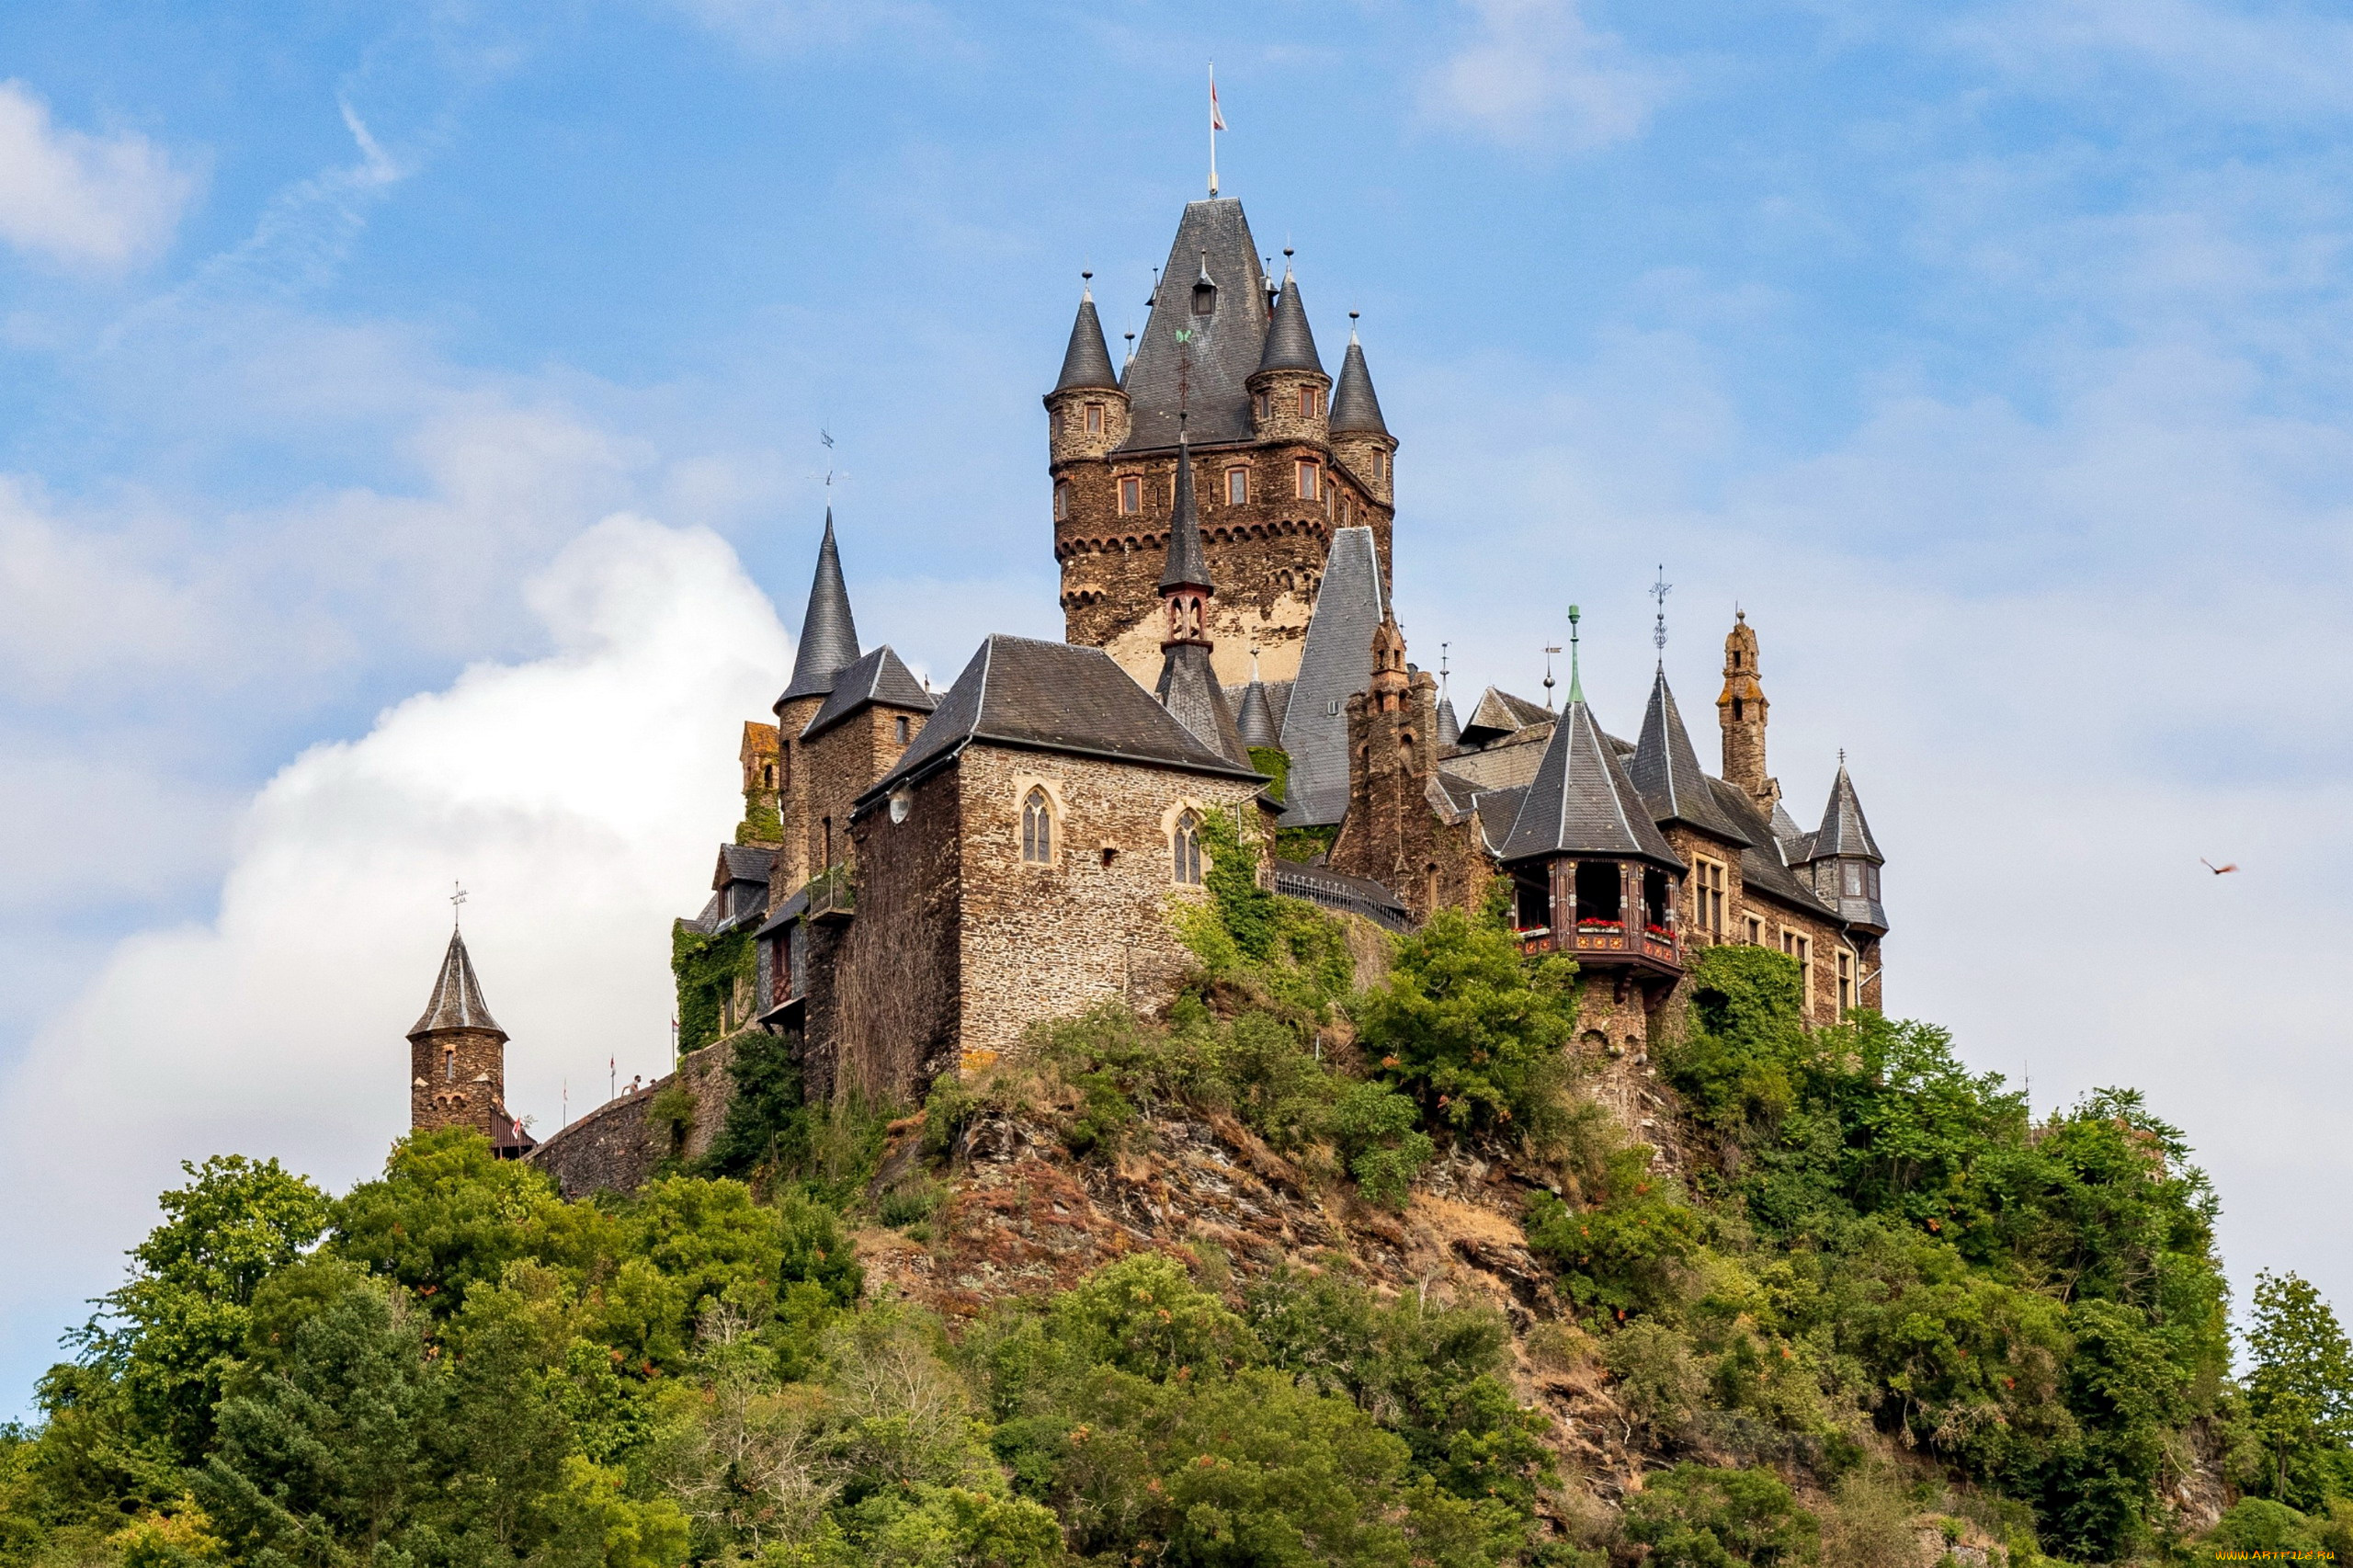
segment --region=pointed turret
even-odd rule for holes
[[[1871,936],[1883,936],[1889,926],[1881,898],[1880,872],[1885,861],[1870,832],[1843,755],[1820,827],[1802,846],[1817,894],[1836,908],[1848,926]]]
[[[1343,367],[1332,396],[1329,426],[1335,436],[1345,434],[1390,435],[1369,373],[1359,340],[1353,327]]]
[[[1733,845],[1745,846],[1749,840],[1720,808],[1699,764],[1662,667],[1656,673],[1640,738],[1628,772],[1655,823],[1686,824]]]
[[[413,1133],[468,1127],[485,1135],[499,1158],[519,1157],[536,1143],[504,1105],[504,1045],[509,1037],[489,1014],[462,936],[454,929],[425,1011],[407,1037],[411,1044]]]
[[[860,656],[858,638],[842,570],[831,509],[829,505],[816,567],[802,622],[791,680],[779,700],[779,706],[799,698],[822,697],[831,690],[835,676]]]
[[[1498,855],[1505,861],[1561,856],[1583,858],[1638,859],[1678,871],[1682,864],[1653,822],[1642,798],[1596,721],[1574,676],[1569,699]]]
[[[1280,744],[1279,728],[1276,721],[1271,699],[1263,682],[1257,676],[1254,655],[1253,677],[1245,689],[1236,720],[1237,731],[1245,747],[1253,749],[1279,748]]]
[[[1080,390],[1118,390],[1119,378],[1113,368],[1090,288],[1084,290],[1054,392]]]
[[[1276,300],[1257,369],[1260,373],[1278,370],[1312,372],[1322,377],[1324,371],[1294,275],[1288,267]]]
[[[474,1030],[495,1034],[502,1042],[508,1037],[489,1014],[461,933],[454,930],[426,1010],[410,1032],[410,1038],[447,1030]]]
[[[1165,606],[1162,667],[1154,693],[1165,708],[1207,747],[1240,766],[1248,767],[1250,759],[1211,664],[1213,642],[1208,628],[1207,602],[1213,590],[1199,530],[1189,449],[1181,426],[1166,562],[1159,585]]]
[[[1436,715],[1438,744],[1442,750],[1454,750],[1461,744],[1461,726],[1449,696],[1441,696],[1437,705]]]

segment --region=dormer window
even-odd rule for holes
[[[1136,515],[1142,512],[1142,477],[1137,475],[1125,475],[1119,480],[1119,509],[1121,515]]]
[[[1321,494],[1320,468],[1314,461],[1302,460],[1296,464],[1296,483],[1298,499],[1313,501],[1319,499]]]
[[[1245,506],[1248,500],[1248,469],[1242,467],[1234,467],[1226,471],[1226,503],[1231,506]]]
[[[1092,436],[1101,435],[1105,427],[1105,404],[1098,403],[1088,403],[1085,406],[1086,434]]]
[[[1191,290],[1191,312],[1196,316],[1208,316],[1213,314],[1216,305],[1217,289],[1204,270]]]

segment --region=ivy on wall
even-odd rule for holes
[[[739,978],[756,976],[756,954],[751,927],[745,925],[716,937],[695,929],[689,921],[674,922],[672,965],[677,991],[678,1048],[682,1054],[706,1046],[721,1037],[725,1008]]]
[[[756,787],[744,790],[745,814],[735,832],[734,842],[739,846],[774,846],[782,843],[783,833],[780,816],[773,793]]]

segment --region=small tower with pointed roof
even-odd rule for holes
[[[1159,589],[1163,600],[1162,667],[1154,690],[1159,701],[1201,743],[1221,756],[1246,768],[1251,763],[1211,661],[1215,641],[1210,630],[1209,604],[1214,590],[1200,535],[1189,447],[1180,430],[1171,528]]]
[[[1717,701],[1722,736],[1722,777],[1747,793],[1761,812],[1769,816],[1780,797],[1779,783],[1768,776],[1766,744],[1768,704],[1759,680],[1757,638],[1742,611],[1736,611],[1735,624],[1725,640],[1724,687]]]
[[[1418,922],[1444,904],[1470,903],[1485,881],[1484,869],[1470,867],[1431,808],[1438,756],[1436,679],[1408,664],[1406,641],[1392,609],[1385,607],[1370,639],[1371,673],[1361,690],[1346,700],[1347,796],[1346,813],[1325,862],[1336,871],[1377,881],[1397,897]]]
[[[1332,395],[1327,425],[1328,437],[1336,456],[1381,505],[1393,505],[1393,455],[1398,445],[1385,424],[1356,328],[1357,312],[1351,312],[1351,335],[1340,375]]]
[[[504,1046],[509,1037],[489,1014],[461,933],[454,928],[426,1007],[407,1038],[411,1045],[412,1133],[466,1126],[484,1134],[501,1158],[518,1157],[535,1142],[506,1110],[504,1096]]]
[[[1256,369],[1248,379],[1253,432],[1259,440],[1328,443],[1330,377],[1324,370],[1294,274],[1287,263]]]
[[[810,772],[800,738],[833,692],[836,678],[861,655],[841,563],[832,509],[828,506],[790,680],[774,705],[779,734],[778,764],[780,847],[772,877],[772,902],[782,903],[824,868],[812,863],[808,850],[813,826]]]
[[[1102,459],[1122,443],[1129,434],[1129,399],[1113,367],[1090,287],[1085,287],[1057,381],[1044,398],[1050,423],[1050,460],[1056,465],[1077,459]],[[1091,282],[1091,272],[1081,275]]]

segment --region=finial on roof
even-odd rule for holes
[[[461,925],[460,906],[466,901],[468,894],[460,883],[453,881],[453,892],[449,900],[453,906],[453,931],[459,929]],[[1842,750],[1841,758],[1843,767],[1844,754]]]
[[[1654,635],[1654,647],[1657,652],[1659,667],[1663,670],[1663,653],[1668,640],[1664,608],[1666,597],[1673,586],[1664,579],[1663,562],[1658,569],[1658,577],[1652,588],[1647,591],[1649,596],[1654,597],[1657,607]]]
[[[1839,747],[1838,752],[1838,763],[1842,771],[1847,767],[1847,753],[1845,747]]]
[[[1358,346],[1359,342],[1357,326],[1360,312],[1352,309],[1348,313],[1351,324],[1351,334],[1349,341],[1351,346]]]
[[[1568,700],[1573,704],[1581,703],[1585,700],[1581,686],[1578,643],[1578,629],[1581,617],[1579,607],[1572,603],[1566,614],[1572,628],[1570,651],[1572,665]]]
[[[1440,671],[1441,693],[1442,698],[1447,695],[1449,671],[1449,665],[1450,643],[1441,642],[1441,667]]]
[[[1548,712],[1554,711],[1552,694],[1555,684],[1552,665],[1552,658],[1561,651],[1557,645],[1548,645],[1544,650],[1546,660],[1545,673],[1541,684],[1546,693],[1545,707]]]

